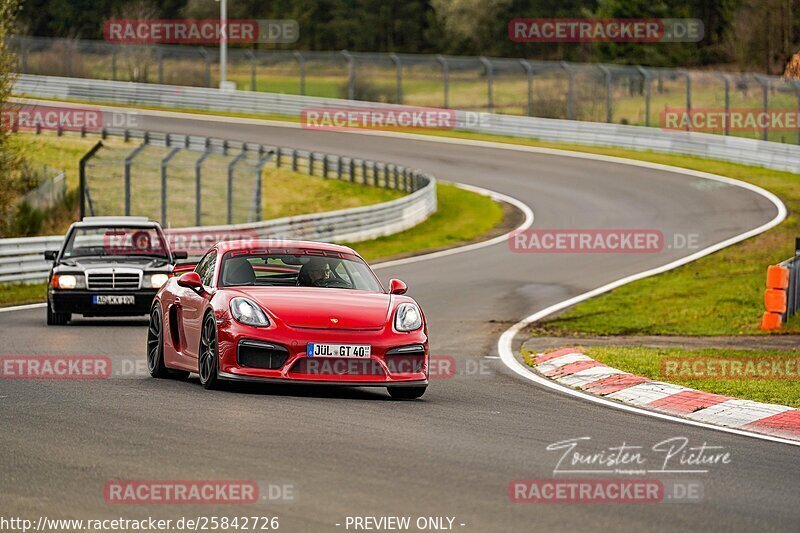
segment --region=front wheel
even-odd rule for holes
[[[71,313],[55,312],[54,313],[48,301],[47,308],[47,325],[53,325],[57,326],[66,325],[71,319]]]
[[[216,389],[220,387],[220,380],[218,374],[218,348],[216,323],[213,313],[209,313],[204,320],[202,332],[198,361],[198,372],[201,384],[207,389]]]
[[[387,388],[390,395],[393,399],[404,400],[408,400],[417,399],[423,396],[428,386],[412,386],[410,387],[389,387]]]

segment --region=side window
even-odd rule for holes
[[[204,279],[209,266],[215,256],[215,252],[212,251],[206,254],[198,263],[194,270],[200,277],[202,281]]]
[[[214,280],[215,264],[216,266],[217,256],[213,251],[210,255],[210,259],[205,270],[204,274],[200,275],[204,286],[212,286]]]

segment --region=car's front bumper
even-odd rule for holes
[[[133,316],[149,314],[153,301],[158,289],[141,289],[134,291],[93,291],[82,289],[67,290],[50,288],[48,292],[48,303],[54,312],[80,314],[86,316]],[[135,296],[134,303],[130,305],[95,305],[93,297],[96,295]]]
[[[428,336],[423,329],[408,333],[400,333],[389,330],[365,331],[291,328],[269,329],[253,328],[239,325],[231,330],[221,332],[219,340],[220,358],[219,377],[230,380],[287,383],[330,384],[364,386],[424,386],[428,384],[429,370]],[[372,356],[367,359],[312,357],[307,357],[306,348],[309,342],[340,344],[370,344]],[[246,360],[240,349],[243,344],[259,343],[272,345],[276,350],[269,352],[283,354],[276,358],[263,358],[271,363],[258,368],[253,366],[253,358]]]

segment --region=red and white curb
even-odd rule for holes
[[[685,387],[653,380],[610,367],[583,354],[579,349],[567,348],[537,355],[532,358],[533,368],[542,375],[561,384],[592,394],[647,409],[700,422],[800,441],[800,409],[781,405],[756,402],[700,391]]]

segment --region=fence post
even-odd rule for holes
[[[125,206],[125,216],[131,216],[131,166],[134,158],[146,147],[146,143],[143,143],[133,150],[124,160],[124,184]]]
[[[650,127],[651,96],[651,73],[641,66],[636,66],[637,69],[642,76],[643,80],[645,100],[645,126]]]
[[[796,92],[797,102],[798,115],[800,116],[800,81],[792,79],[791,82]],[[798,125],[798,144],[800,144],[800,125]]]
[[[527,116],[533,116],[533,103],[532,99],[533,79],[533,69],[529,62],[524,59],[520,59],[519,61],[521,65],[526,72],[527,78]]]
[[[351,157],[349,160],[349,178],[351,183],[355,183],[355,165],[354,161]]]
[[[198,50],[200,54],[204,61],[205,71],[205,81],[206,87],[211,88],[211,72],[209,54],[207,50],[203,47],[200,47]]]
[[[730,79],[726,74],[722,73],[717,73],[724,83],[724,89],[725,93],[724,98],[724,103],[725,115],[724,124],[723,135],[729,135],[730,131]]]
[[[400,57],[395,53],[390,53],[389,56],[394,63],[396,67],[396,98],[397,104],[403,104],[402,83],[402,65]]]
[[[610,70],[607,66],[598,63],[598,67],[604,75],[606,90],[606,122],[611,123],[613,118],[612,103],[613,96],[612,93],[612,74]]]
[[[362,183],[363,185],[367,185],[367,174],[366,161],[362,159],[361,162],[361,169]]]
[[[309,152],[308,159],[308,174],[313,177],[314,158],[315,160],[314,154],[313,152]]]
[[[87,162],[90,160],[103,145],[102,141],[98,141],[79,161],[79,211],[80,217],[82,220],[85,216],[86,186],[87,188],[85,170]]]
[[[440,54],[436,54],[436,60],[442,65],[442,72],[444,95],[444,103],[443,108],[449,108],[449,65],[446,58]]]
[[[291,156],[291,165],[292,171],[296,172],[298,168],[298,162],[297,151],[296,149],[292,149]]]
[[[159,84],[164,84],[163,58],[163,51],[161,47],[157,47],[156,50],[158,65],[158,76]]]
[[[341,53],[346,59],[348,63],[348,100],[355,100],[355,60],[352,54],[346,50],[343,50]]]
[[[112,52],[111,64],[112,70],[112,81],[116,81],[117,79],[117,53],[116,46]]]
[[[685,77],[686,83],[686,111],[689,116],[691,114],[692,104],[692,84],[691,75],[689,71],[680,68],[677,72]],[[686,127],[687,131],[691,131],[690,120],[686,120]]]
[[[170,161],[177,153],[181,151],[181,148],[175,147],[161,160],[161,225],[168,228],[167,219],[167,167]]]
[[[574,86],[573,73],[568,63],[564,61],[559,62],[560,67],[564,70],[567,76],[568,84],[567,107],[567,119],[572,120],[574,119]]]
[[[211,154],[209,141],[206,138],[206,151],[195,161],[195,194],[196,198],[195,213],[195,225],[198,226],[202,225],[202,166],[204,162]]]
[[[770,82],[769,78],[764,77],[759,75],[755,75],[756,80],[758,81],[762,88],[762,104],[763,110],[765,117],[768,116],[769,102],[769,96]],[[768,127],[763,127],[762,140],[768,140]]]
[[[228,167],[227,178],[227,224],[232,224],[233,216],[233,177],[235,165],[246,156],[247,150],[247,146],[243,144],[241,151],[231,162]]]
[[[257,168],[255,200],[255,222],[262,220],[263,214],[263,200],[262,189],[263,185],[262,180],[263,169],[273,155],[274,153],[271,149],[260,159]]]
[[[494,72],[493,65],[490,60],[483,56],[482,55],[479,59],[486,69],[487,79],[487,111],[491,113],[494,107],[493,96],[493,82]]]
[[[305,80],[305,59],[300,51],[295,51],[293,55],[297,59],[300,71],[300,95],[306,95]]]
[[[252,50],[245,50],[245,56],[249,58],[251,62],[251,91],[256,91],[256,78],[257,74],[256,69],[256,57]]]

